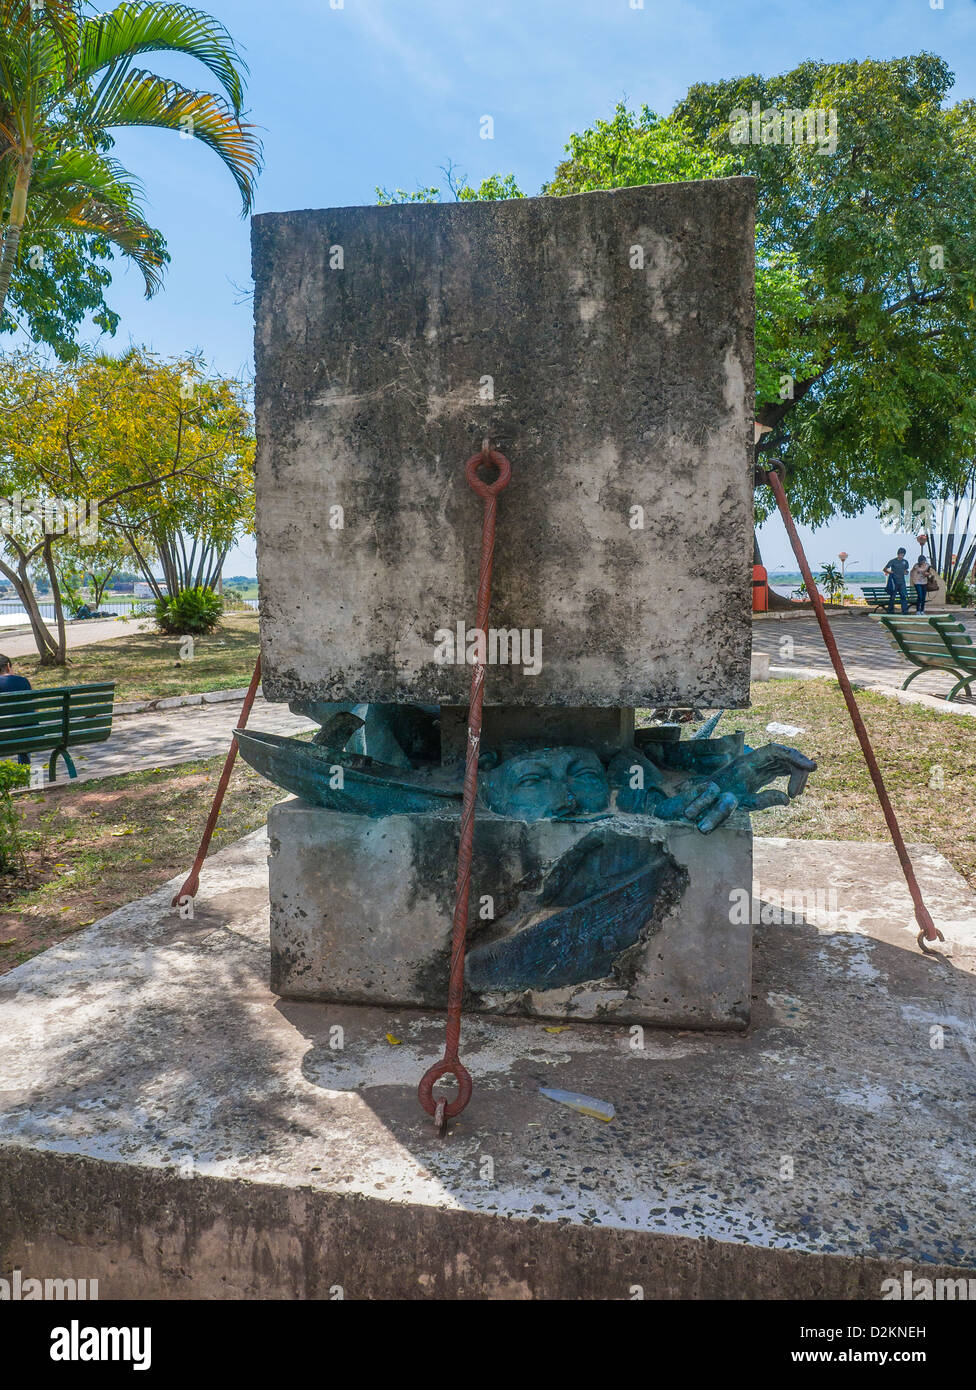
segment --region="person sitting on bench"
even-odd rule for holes
[[[26,677],[13,673],[11,659],[0,653],[0,694],[15,691],[28,691],[32,689],[30,682]],[[18,763],[30,766],[30,757],[26,754],[20,753],[18,757]]]

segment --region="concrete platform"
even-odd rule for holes
[[[266,841],[258,832],[209,860],[194,920],[184,922],[167,904],[177,882],[111,916],[0,979],[0,1276],[99,1278],[101,1297],[468,1298],[799,1297],[879,1298],[881,1279],[902,1274],[906,1263],[931,1277],[976,1273],[976,1207],[971,1147],[976,1091],[976,901],[950,865],[923,845],[912,851],[935,918],[954,944],[951,960],[928,960],[915,949],[907,896],[891,849],[867,844],[756,839],[757,907],[770,919],[785,889],[809,896],[805,920],[758,923],[752,1025],[746,1033],[680,1033],[580,1024],[565,1028],[483,1015],[465,1022],[461,1052],[475,1079],[475,1098],[446,1141],[439,1141],[415,1102],[416,1081],[443,1047],[443,1020],[433,1014],[320,1004],[280,1004],[268,991]],[[614,1103],[617,1117],[608,1125],[543,1099],[539,1085],[583,1091]]]

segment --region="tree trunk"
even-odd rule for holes
[[[0,571],[12,584],[28,616],[36,646],[42,664],[53,664],[52,659],[57,645],[47,628],[27,574],[26,559],[20,558],[16,572],[0,560]]]
[[[100,607],[103,596],[115,571],[114,569],[110,569],[99,576],[93,571],[91,571],[92,591],[94,603],[96,610]]]
[[[44,544],[43,557],[50,581],[58,633],[57,645],[49,661],[42,658],[42,664],[49,664],[63,666],[67,664],[66,649],[66,631],[61,591],[52,552],[52,539],[47,537]]]
[[[4,233],[2,254],[0,254],[0,320],[3,316],[5,303],[11,281],[26,215],[27,197],[31,179],[33,154],[32,150],[19,162],[8,224]]]

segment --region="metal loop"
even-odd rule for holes
[[[511,466],[506,457],[492,449],[484,450],[472,456],[465,465],[465,477],[470,487],[484,500],[488,500],[499,493],[508,485],[511,475]],[[491,463],[499,470],[499,476],[491,483],[484,482],[477,474],[477,470],[481,465]]]
[[[922,952],[928,955],[943,959],[942,953],[931,949],[925,944],[927,939],[936,939],[934,938],[928,938],[924,927],[917,935],[917,943]],[[938,940],[944,943],[945,937],[940,929],[934,928]]]
[[[754,486],[770,485],[769,474],[774,473],[782,479],[786,477],[785,465],[778,459],[760,461],[754,468]]]
[[[444,1058],[432,1066],[425,1074],[418,1087],[418,1101],[427,1114],[434,1117],[438,1107],[438,1103],[433,1096],[433,1088],[437,1081],[448,1075],[452,1075],[456,1078],[458,1086],[458,1095],[451,1101],[446,1103],[443,1114],[447,1118],[454,1118],[464,1110],[470,1100],[473,1089],[473,1083],[470,1074],[459,1060]]]

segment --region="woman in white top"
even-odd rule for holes
[[[927,594],[927,582],[934,572],[930,563],[923,554],[919,556],[918,560],[912,568],[910,574],[910,583],[916,586],[917,600],[917,614],[924,613]]]

